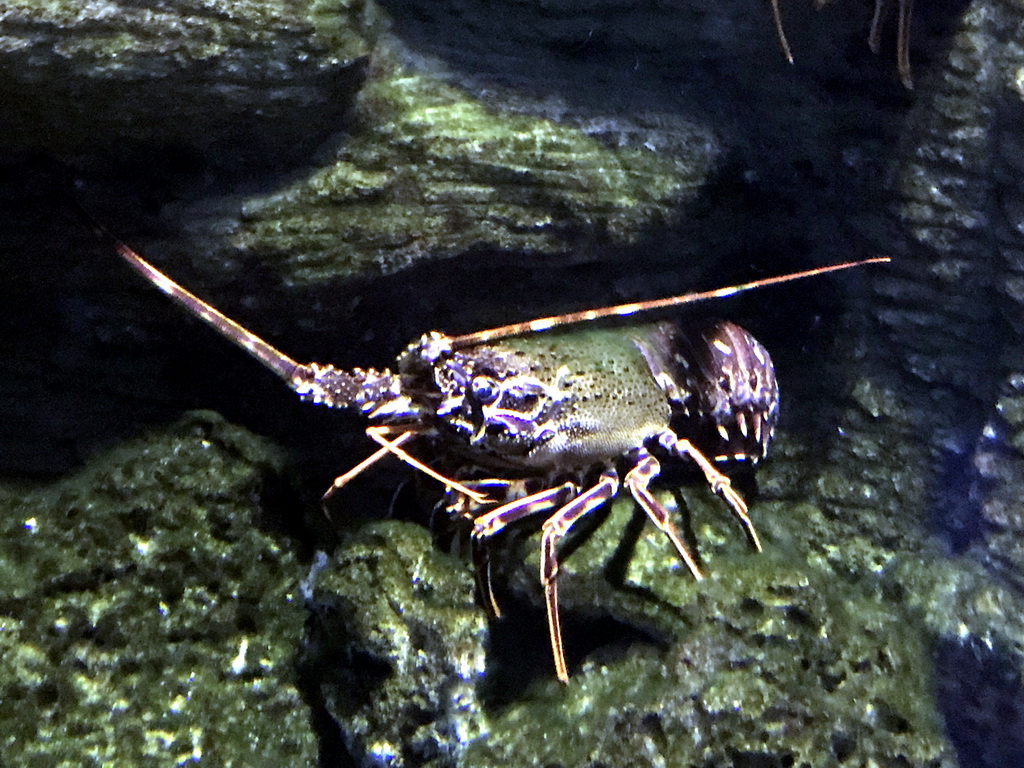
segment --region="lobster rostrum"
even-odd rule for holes
[[[446,509],[473,517],[471,542],[481,600],[492,615],[501,615],[491,588],[487,541],[506,527],[529,516],[543,514],[540,573],[557,678],[567,683],[557,597],[558,543],[583,516],[611,500],[623,485],[656,526],[666,535],[696,580],[703,575],[664,507],[648,489],[665,458],[692,461],[742,524],[753,550],[762,548],[744,502],[722,470],[740,464],[755,464],[765,456],[778,416],[778,390],[771,358],[763,346],[739,326],[723,320],[690,334],[669,322],[617,328],[575,330],[570,341],[558,327],[728,296],[748,290],[890,259],[882,257],[825,266],[715,290],[550,317],[457,336],[430,331],[400,353],[394,370],[340,369],[327,365],[295,361],[179,285],[93,222],[94,229],[111,242],[127,263],[168,296],[275,372],[306,402],[360,411],[370,422],[365,433],[380,446],[376,452],[336,479],[324,499],[383,456],[393,455],[446,485]],[[429,442],[446,463],[473,469],[449,478],[408,453],[403,446],[414,440]]]

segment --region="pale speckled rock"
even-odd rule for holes
[[[623,249],[635,244],[667,208],[684,205],[706,179],[717,152],[712,136],[693,128],[689,137],[693,151],[685,161],[640,146],[609,147],[572,126],[541,118],[489,109],[463,91],[402,68],[378,52],[377,66],[383,68],[362,92],[362,107],[367,120],[326,163],[302,180],[266,196],[245,201],[230,244],[280,269],[284,281],[302,284],[398,272],[424,262],[481,252],[509,252],[587,260],[586,243],[612,241]]]
[[[950,603],[966,608],[950,611],[955,621],[935,626],[940,688],[948,728],[966,765],[993,766],[1019,763],[1022,745],[1013,724],[1024,719],[1024,636],[1016,618],[1024,612],[1019,586],[1024,582],[1024,552],[1019,545],[1024,491],[1024,455],[1020,450],[1020,380],[1024,308],[1020,291],[1024,234],[1021,224],[1021,148],[1024,144],[1024,102],[1021,97],[1023,4],[1000,1],[967,3],[938,63],[920,82],[919,97],[909,114],[903,143],[893,165],[893,220],[901,223],[888,249],[897,257],[893,270],[876,283],[885,336],[874,351],[888,370],[885,381],[900,390],[907,428],[903,464],[925,481],[921,516],[949,549],[968,558],[964,565],[994,578],[989,588],[972,579],[949,586]],[[1000,725],[983,701],[996,702],[1006,721]]]
[[[0,545],[0,763],[11,766],[169,766],[187,764],[234,766],[310,766],[316,763],[317,744],[294,679],[293,648],[301,634],[303,612],[293,590],[302,571],[287,543],[259,531],[260,516],[275,517],[286,480],[280,452],[212,414],[194,414],[168,429],[137,440],[100,457],[72,477],[38,489],[3,488]]]
[[[485,668],[486,618],[474,601],[473,579],[464,561],[436,552],[428,533],[418,525],[391,522],[367,526],[339,549],[316,578],[307,637],[299,663],[309,684],[340,729],[347,753],[355,763],[363,766],[462,765],[465,749],[489,730],[489,719],[480,696],[480,680]]]

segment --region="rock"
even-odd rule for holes
[[[309,727],[309,713],[294,683],[293,648],[301,635],[303,610],[295,595],[297,561],[288,542],[259,530],[277,516],[287,480],[282,455],[257,438],[209,413],[196,413],[165,430],[138,439],[97,458],[77,474],[46,487],[27,490],[8,485],[3,488],[3,588],[0,592],[0,719],[4,724],[0,758],[5,764],[158,765],[214,762],[220,765],[315,765],[318,744]]]

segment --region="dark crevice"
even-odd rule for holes
[[[945,724],[947,734],[956,749],[960,768],[1024,768],[1024,692],[1019,665],[1006,651],[973,637],[964,642],[954,638],[943,638],[934,650],[937,703]]]

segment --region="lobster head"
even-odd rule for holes
[[[453,444],[465,446],[475,456],[514,460],[549,442],[556,434],[556,423],[567,402],[567,393],[538,374],[529,359],[502,345],[483,344],[456,351],[446,344],[448,337],[437,333],[426,335],[409,347],[399,360],[399,368],[406,390],[419,408],[423,422],[454,438]]]

